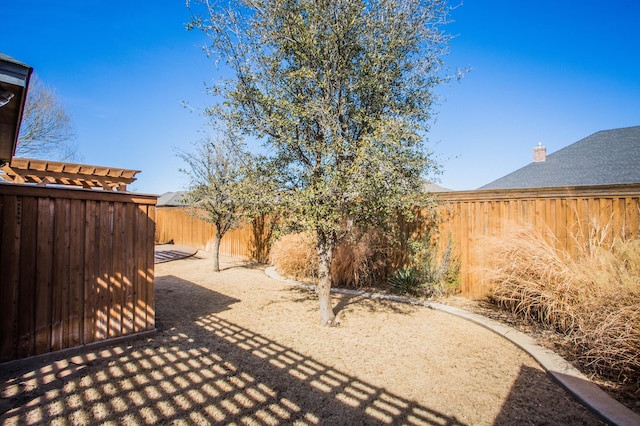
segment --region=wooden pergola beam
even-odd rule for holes
[[[18,184],[33,183],[39,185],[45,185],[49,184],[79,186],[85,188],[96,188],[113,191],[126,191],[127,185],[135,181],[135,175],[141,171],[79,164],[19,158],[13,158],[10,164],[6,164],[0,168],[0,178]]]

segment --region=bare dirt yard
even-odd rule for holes
[[[207,253],[199,252],[193,257],[156,265],[156,317],[158,332],[150,337],[90,351],[84,350],[61,359],[3,373],[0,424],[319,424],[336,425],[381,424],[473,425],[528,424],[588,425],[601,422],[549,378],[533,359],[509,342],[483,328],[449,314],[423,307],[337,294],[334,301],[341,325],[330,329],[319,325],[315,295],[311,292],[266,277],[263,267],[222,258],[223,272],[213,273]]]

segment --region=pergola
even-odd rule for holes
[[[127,185],[135,181],[135,175],[141,171],[89,165],[20,158],[12,158],[11,162],[1,167],[0,178],[13,183],[22,184],[29,183],[39,185],[62,185],[122,192],[127,191]]]

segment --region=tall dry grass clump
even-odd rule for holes
[[[334,249],[331,270],[333,286],[345,288],[379,288],[413,296],[428,297],[444,296],[456,292],[458,285],[459,262],[452,252],[451,240],[441,255],[438,251],[437,247],[430,243],[429,235],[419,240],[411,239],[403,244],[376,229],[361,230],[356,228]],[[271,262],[280,273],[289,278],[310,282],[314,282],[317,275],[317,256],[313,238],[308,234],[290,234],[284,236],[274,243],[271,252]]]
[[[355,232],[334,249],[331,273],[333,282],[336,287],[357,288],[373,286],[377,283],[384,282],[390,268],[388,254],[388,244],[382,234],[375,232],[360,233]],[[317,255],[314,238],[309,234],[303,233],[285,235],[276,241],[271,248],[270,260],[278,272],[289,278],[313,283],[317,275]]]
[[[489,261],[488,276],[493,285],[492,298],[498,303],[519,315],[536,321],[565,333],[573,329],[576,319],[575,305],[580,297],[577,293],[585,287],[585,283],[576,283],[582,278],[573,273],[570,266],[570,257],[565,253],[556,249],[541,234],[530,228],[513,229],[499,239],[488,240],[485,244],[486,256]]]
[[[385,282],[391,268],[392,261],[389,256],[390,246],[387,238],[380,232],[373,230],[363,232],[356,230],[337,246],[335,251],[331,269],[332,279],[335,286],[349,288],[374,287],[382,282]]]
[[[251,232],[249,243],[249,258],[260,263],[265,263],[269,261],[269,256],[271,248],[272,239],[277,226],[277,220],[275,220],[266,213],[260,213],[256,215],[249,221]]]
[[[291,279],[309,282],[314,280],[317,275],[317,271],[318,261],[313,238],[310,234],[306,233],[287,234],[280,238],[272,245],[270,253],[270,261],[279,273]]]
[[[541,233],[529,228],[513,229],[498,240],[486,241],[487,257],[490,261],[489,276],[493,286],[491,298],[497,303],[524,317],[541,323],[571,337],[575,342],[576,355],[585,365],[603,376],[640,388],[640,239],[612,238],[607,227],[591,223],[587,233],[574,235],[571,255],[549,232]]]

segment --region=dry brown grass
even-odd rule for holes
[[[331,272],[334,285],[348,288],[369,287],[378,282],[384,282],[390,268],[387,253],[387,245],[383,236],[373,232],[361,234],[354,234],[340,244],[334,251]],[[271,249],[271,262],[281,274],[290,278],[308,282],[312,282],[317,275],[317,256],[313,237],[305,233],[285,235],[274,243]]]
[[[437,253],[437,248],[430,245],[428,235],[419,241],[421,249],[415,250],[416,244],[410,245],[412,236],[416,231],[406,226],[409,231],[404,235],[389,236],[383,232],[373,229],[365,231],[354,229],[334,250],[331,270],[332,282],[336,287],[347,288],[376,288],[384,290],[389,289],[389,281],[395,272],[410,268],[415,271],[420,289],[419,294],[427,297],[435,295],[443,296],[455,293],[458,283],[459,262],[451,254],[451,245],[441,254]],[[276,241],[272,247],[271,262],[281,274],[289,278],[313,282],[317,272],[317,258],[313,238],[307,234],[289,234]]]
[[[365,233],[356,232],[340,244],[335,251],[331,270],[333,283],[337,286],[348,288],[373,287],[385,282],[391,268],[391,261],[389,257],[389,245],[386,238],[380,233],[373,231],[369,231]]]
[[[490,259],[488,275],[494,286],[491,296],[500,304],[521,316],[532,319],[545,325],[566,333],[575,327],[576,317],[574,307],[579,296],[574,293],[585,286],[574,282],[582,279],[570,269],[570,258],[564,253],[555,249],[541,234],[530,228],[514,229],[503,238],[487,240],[485,245],[487,259]]]
[[[272,238],[277,224],[278,223],[265,213],[261,213],[253,217],[250,222],[251,232],[249,243],[249,256],[251,260],[261,263],[268,263],[271,246]]]
[[[314,279],[317,275],[317,271],[318,261],[313,238],[309,233],[298,233],[285,235],[280,238],[272,245],[270,253],[270,262],[275,266],[279,273],[289,278],[302,281],[309,281]]]
[[[557,249],[558,245],[551,233],[541,233],[529,228],[513,229],[506,237],[486,242],[487,258],[491,260],[489,275],[494,286],[491,299],[521,316],[541,323],[571,337],[575,342],[576,355],[589,369],[621,383],[633,385],[636,391],[640,391],[640,240],[610,236],[608,227],[591,222],[586,233],[574,235],[575,251],[572,255],[564,250]]]

